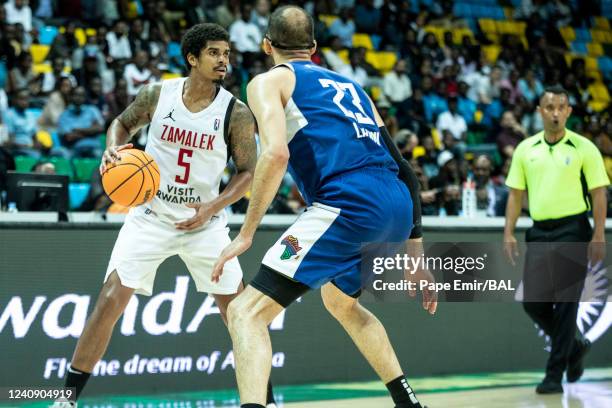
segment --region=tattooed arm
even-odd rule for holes
[[[112,122],[107,131],[107,135],[106,142],[107,148],[103,156],[99,172],[103,173],[107,165],[119,160],[117,153],[120,150],[133,147],[128,143],[131,138],[139,129],[148,124],[151,120],[156,107],[161,89],[161,83],[153,83],[144,86],[139,92],[133,102],[116,118]]]
[[[196,210],[196,214],[192,218],[175,224],[178,230],[190,230],[200,227],[214,215],[226,207],[236,202],[244,196],[250,187],[257,160],[257,148],[254,135],[255,131],[255,121],[249,108],[242,102],[236,101],[231,113],[229,131],[229,146],[233,160],[237,168],[237,172],[223,191],[216,199],[210,202],[187,204],[187,206]]]
[[[253,115],[247,105],[242,102],[237,100],[233,108],[231,116],[229,134],[231,155],[237,169],[237,173],[233,176],[221,195],[219,197],[222,209],[234,203],[244,196],[250,187],[257,162],[257,147],[255,139],[255,121]]]

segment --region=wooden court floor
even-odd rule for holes
[[[612,408],[612,381],[587,383],[565,384],[565,391],[563,395],[540,396],[535,393],[533,385],[525,386],[482,389],[465,391],[451,391],[420,394],[419,400],[429,408]],[[284,407],[291,408],[393,408],[392,400],[386,396],[376,398],[365,398],[293,403],[285,404]]]
[[[540,396],[535,393],[535,386],[542,378],[542,372],[517,372],[472,374],[437,376],[409,379],[410,383],[422,403],[429,408],[612,408],[612,367],[588,368],[581,381],[575,384],[564,384],[565,391],[562,395]],[[327,383],[274,387],[279,408],[392,408],[393,404],[383,384],[378,381],[351,383]],[[85,398],[79,403],[79,408],[227,408],[239,406],[236,389],[214,391],[198,391],[186,393],[131,396],[125,395],[113,395]],[[47,408],[50,404],[41,402],[17,404],[5,404],[0,401],[0,408]]]

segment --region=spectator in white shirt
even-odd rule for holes
[[[109,55],[114,59],[128,59],[132,57],[132,53],[128,36],[128,26],[124,21],[118,20],[113,27],[113,30],[108,33],[106,37],[109,49]]]
[[[436,126],[440,135],[442,135],[444,130],[448,130],[457,141],[461,141],[465,140],[467,129],[467,125],[465,120],[457,111],[458,101],[456,96],[451,96],[448,101],[448,106],[449,110],[440,114],[436,122]]]
[[[127,82],[128,95],[133,98],[135,97],[141,88],[153,80],[152,72],[147,67],[149,61],[149,57],[147,51],[138,51],[134,59],[134,63],[131,63],[125,66],[124,77]]]
[[[252,6],[249,4],[243,4],[241,7],[241,19],[235,21],[229,28],[230,40],[234,45],[236,50],[242,53],[249,52],[256,53],[261,51],[262,36],[257,25],[251,22],[251,18]]]
[[[364,68],[359,66],[360,57],[356,49],[350,49],[349,56],[350,64],[342,67],[339,73],[344,76],[355,81],[357,83],[362,87],[367,86],[369,82],[369,78],[367,73]]]
[[[401,59],[396,62],[393,70],[385,75],[383,81],[383,94],[389,99],[392,104],[397,105],[403,102],[412,96],[412,92],[411,81],[406,73],[407,69],[407,64],[405,60]]]
[[[9,0],[4,6],[6,13],[6,23],[13,24],[20,23],[23,27],[26,32],[30,32],[32,29],[32,13],[31,8],[27,5],[25,0]]]
[[[331,38],[330,49],[325,49],[323,52],[326,61],[329,65],[331,69],[339,73],[341,69],[347,65],[345,61],[339,56],[339,51],[345,48],[344,47],[340,38],[336,36]]]

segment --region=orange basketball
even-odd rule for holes
[[[143,151],[135,149],[126,149],[118,152],[121,160],[108,167],[102,176],[102,182],[104,190],[111,200],[116,203],[125,207],[134,207],[145,203],[153,199],[159,189],[160,179],[159,167],[151,156],[147,153]]]

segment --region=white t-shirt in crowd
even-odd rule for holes
[[[464,118],[458,113],[453,115],[449,110],[440,114],[437,120],[436,126],[441,138],[443,130],[449,130],[455,139],[461,140],[462,136],[467,130],[467,125]]]
[[[230,26],[229,33],[231,42],[235,43],[236,47],[239,52],[260,52],[261,48],[262,36],[257,26],[250,22],[245,22],[241,19],[236,21]]]
[[[32,29],[32,13],[31,9],[28,5],[24,5],[19,9],[16,8],[13,0],[11,0],[4,5],[6,14],[6,21],[10,24],[22,23],[25,32],[30,32]]]
[[[138,69],[136,65],[132,63],[126,65],[124,72],[124,78],[127,82],[128,95],[132,96],[136,96],[140,89],[146,84],[153,80],[151,71],[147,68],[144,68],[142,71]]]

